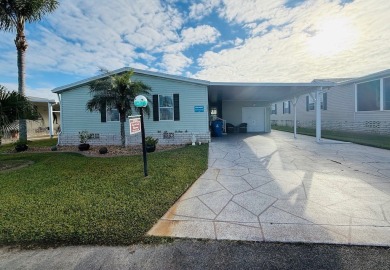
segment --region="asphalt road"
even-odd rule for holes
[[[0,269],[37,269],[41,270],[50,269],[386,269],[390,269],[390,247],[351,246],[316,244],[298,244],[251,242],[222,241],[210,240],[204,241],[196,240],[176,240],[171,243],[155,245],[137,245],[124,247],[76,246],[44,249],[24,250],[6,247],[0,248]]]

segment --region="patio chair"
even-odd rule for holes
[[[227,123],[226,126],[226,133],[234,133],[235,129],[235,126],[233,124],[229,123]]]
[[[239,126],[239,133],[247,133],[247,123],[241,123]]]

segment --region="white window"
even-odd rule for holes
[[[380,80],[375,80],[367,82],[356,84],[357,111],[373,111],[380,110]]]
[[[112,121],[119,121],[119,113],[117,109],[111,109],[107,108],[106,115],[106,120],[107,122]]]
[[[308,110],[313,110],[315,109],[314,98],[313,100],[312,95],[309,95],[308,98],[309,102],[308,103]]]
[[[287,101],[283,102],[283,114],[290,114],[291,112],[290,101]]]
[[[323,110],[327,110],[327,93],[325,92],[321,92],[323,93],[319,93],[320,105],[321,109]],[[306,111],[315,110],[315,102],[313,98],[312,99],[312,95],[308,95],[306,98]],[[313,97],[315,94],[316,93],[313,93]],[[291,110],[290,111],[291,113]]]
[[[277,104],[275,103],[271,105],[271,114],[275,114],[276,116],[277,112]]]
[[[163,95],[159,95],[159,120],[173,120],[174,116],[173,98],[172,95],[164,96]]]

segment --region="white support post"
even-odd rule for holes
[[[297,114],[296,107],[299,97],[298,98],[296,97],[295,96],[292,102],[294,111],[294,139],[298,138],[296,137],[297,133]]]
[[[50,138],[54,137],[53,136],[53,121],[52,117],[53,111],[52,105],[49,101],[48,103],[48,116],[49,126],[49,130]]]
[[[316,89],[315,98],[316,106],[315,104],[316,116],[316,140],[318,144],[321,140],[321,105],[320,92],[322,91],[322,87],[317,90]]]

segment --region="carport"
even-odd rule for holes
[[[247,119],[252,120],[255,125],[257,120],[250,114],[258,114],[264,112],[261,116],[264,120],[264,132],[270,132],[270,116],[271,112],[270,107],[272,103],[283,101],[291,101],[294,112],[294,138],[296,138],[296,129],[297,125],[296,110],[296,104],[301,95],[316,93],[311,97],[315,100],[316,122],[316,141],[320,143],[321,137],[321,117],[320,100],[319,96],[322,91],[334,87],[336,83],[324,81],[314,81],[310,83],[250,83],[228,82],[210,82],[208,87],[209,95],[209,105],[210,113],[214,113],[219,118],[228,121],[235,120],[236,124],[240,121]],[[261,129],[261,123],[259,123],[257,128]],[[254,131],[260,131],[255,128]]]

